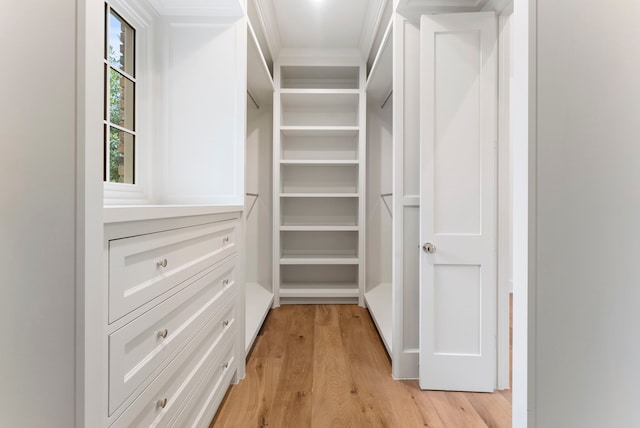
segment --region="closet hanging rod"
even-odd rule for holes
[[[258,193],[251,193],[247,192],[246,195],[247,196],[251,196],[255,197],[252,204],[247,212],[246,217],[248,219],[254,207],[257,202],[259,195]]]
[[[380,108],[383,109],[389,100],[393,93],[393,90],[391,90],[385,99]]]
[[[387,210],[392,218],[393,218],[393,212],[386,199],[384,198],[393,195],[393,193],[381,193],[380,195]]]
[[[249,90],[247,90],[247,94],[253,103],[256,107],[258,109],[260,109],[260,107],[258,103],[257,102],[254,97]]]

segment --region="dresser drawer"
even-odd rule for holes
[[[109,337],[109,414],[119,407],[127,397],[172,355],[173,355],[216,314],[222,312],[222,321],[213,328],[220,331],[235,317],[233,301],[236,296],[235,275],[235,260],[233,259],[218,267],[210,270],[202,275],[187,287],[168,299],[113,333]]]
[[[237,237],[236,220],[178,229],[109,241],[109,323],[114,321],[171,289],[212,264],[236,252]]]
[[[203,377],[199,384],[195,387],[186,403],[171,422],[170,426],[177,428],[209,427],[214,416],[219,406],[222,401],[231,382],[233,370],[227,370],[223,364],[214,364]],[[223,360],[228,362],[231,368],[235,362],[232,353]]]
[[[236,320],[231,320],[227,327],[221,331],[219,327],[222,318],[218,317],[213,320],[190,341],[178,355],[150,384],[113,423],[112,427],[147,427],[168,426],[169,422],[174,419],[189,397],[192,391],[210,370],[219,367],[225,375],[235,370],[234,347],[236,341],[237,327]]]

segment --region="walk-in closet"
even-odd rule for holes
[[[76,57],[59,61],[72,65],[78,105],[74,107],[74,132],[94,143],[76,147],[77,179],[74,203],[81,226],[71,253],[79,255],[72,276],[82,282],[73,321],[78,349],[55,358],[77,360],[75,415],[86,427],[213,427],[233,425],[234,414],[243,413],[247,426],[306,426],[283,416],[300,410],[301,421],[317,417],[316,426],[399,426],[417,421],[431,399],[454,409],[450,421],[465,417],[459,409],[469,408],[476,422],[503,424],[510,417],[509,266],[511,262],[509,118],[510,47],[510,0],[459,1],[455,0],[77,0],[78,8],[65,24],[77,23]],[[401,409],[418,394],[414,407],[403,420]],[[224,408],[224,423],[214,418]]]

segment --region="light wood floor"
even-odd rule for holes
[[[511,426],[511,394],[497,392],[492,394],[425,391],[419,389],[417,381],[392,381],[389,359],[366,309],[350,305],[296,305],[279,307],[271,312],[248,360],[246,378],[230,389],[210,428],[295,428],[384,427],[399,428],[428,427],[457,428],[490,427],[502,428]]]

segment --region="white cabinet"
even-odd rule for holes
[[[110,317],[104,326],[107,353],[103,369],[108,379],[106,383],[106,425],[115,427],[136,426],[185,426],[184,421],[192,421],[197,426],[209,423],[222,397],[244,359],[241,329],[244,324],[241,298],[242,277],[239,273],[238,243],[241,239],[240,212],[174,218],[110,223],[105,226],[105,268]]]
[[[203,268],[236,252],[236,225],[234,221],[229,222],[214,223],[182,229],[178,229],[112,240],[109,241],[109,320],[112,322],[136,308],[176,286]]]
[[[364,65],[358,60],[314,63],[307,59],[280,59],[275,68],[276,93],[274,99],[274,265],[275,305],[290,303],[363,303],[364,265],[365,108],[364,77]]]

